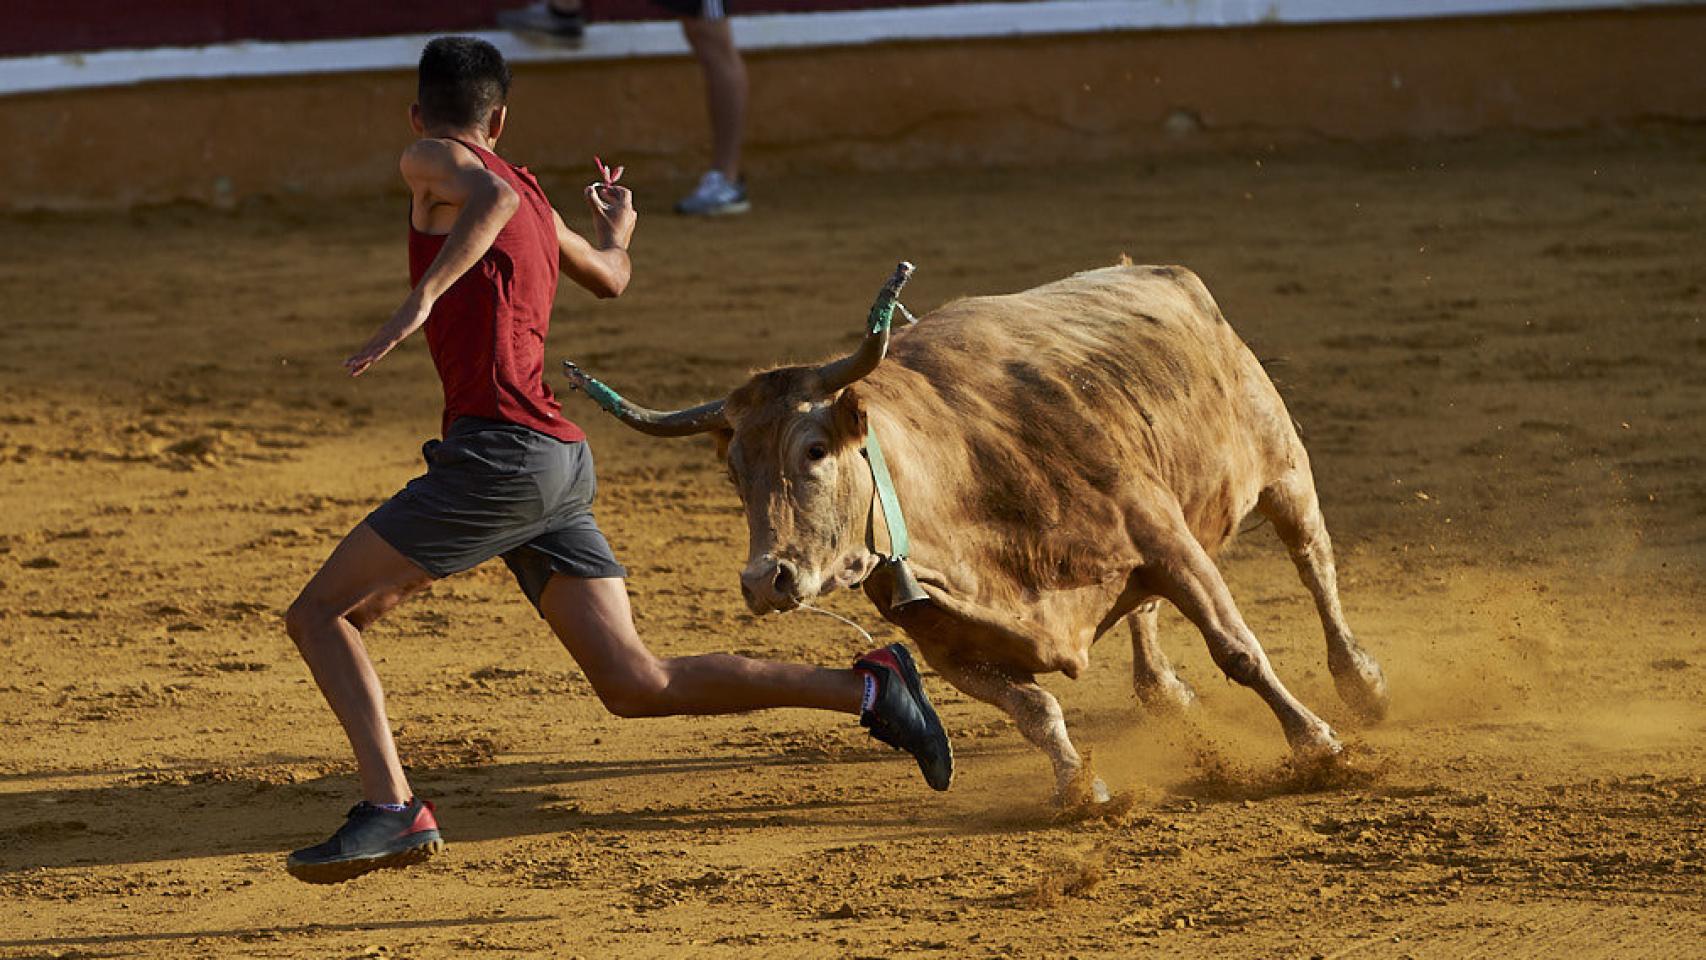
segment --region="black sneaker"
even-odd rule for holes
[[[523,8],[511,10],[500,10],[497,14],[498,26],[508,30],[540,35],[568,43],[578,43],[583,39],[585,26],[583,12],[579,9],[565,12],[553,6],[546,0]]]
[[[940,721],[923,688],[920,676],[906,646],[896,643],[863,655],[854,663],[854,669],[871,674],[878,684],[876,699],[870,709],[861,712],[860,722],[874,738],[898,750],[904,749],[915,757],[929,785],[938,792],[948,790],[953,774],[952,749]]]
[[[322,884],[342,882],[375,870],[405,867],[423,862],[442,850],[443,845],[431,802],[413,799],[403,811],[393,812],[363,801],[350,809],[344,825],[328,840],[320,844],[292,852],[287,859],[286,869],[291,875],[304,882]]]

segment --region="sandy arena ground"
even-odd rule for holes
[[[429,866],[320,889],[283,873],[283,851],[323,837],[355,798],[346,745],[283,632],[280,613],[340,535],[415,472],[419,441],[437,430],[438,389],[419,338],[357,382],[339,368],[404,292],[402,197],[0,220],[0,869],[0,957],[888,956],[1671,957],[1706,955],[1706,458],[1706,131],[1648,130],[1551,141],[1519,137],[1393,148],[1325,147],[1088,167],[763,181],[750,218],[702,224],[664,214],[675,186],[637,176],[642,208],[633,290],[615,303],[564,292],[551,349],[660,405],[717,396],[757,364],[822,357],[852,342],[872,294],[898,258],[920,264],[906,300],[917,310],[958,295],[1013,291],[1129,255],[1195,268],[1276,375],[1314,454],[1352,624],[1389,671],[1395,711],[1385,726],[1358,730],[1333,695],[1311,606],[1270,530],[1249,531],[1226,557],[1227,577],[1284,678],[1358,745],[1354,774],[1323,788],[1289,780],[1278,726],[1251,693],[1220,681],[1195,633],[1169,613],[1166,643],[1204,698],[1190,726],[1147,721],[1133,705],[1125,631],[1109,635],[1082,681],[1049,680],[1102,774],[1136,801],[1123,817],[1062,823],[1047,806],[1047,765],[995,711],[933,683],[959,750],[958,782],[943,796],[842,717],[794,712],[704,720],[612,719],[496,563],[445,582],[370,633],[404,754],[423,793],[438,800],[450,847]],[[737,590],[745,527],[705,441],[645,441],[575,399],[601,461],[601,520],[628,565],[643,634],[662,653],[728,650],[840,666],[863,644],[846,627],[805,614],[760,620],[746,614]],[[830,604],[872,627],[881,622],[857,595]],[[570,201],[580,173],[548,181]]]

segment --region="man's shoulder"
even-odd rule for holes
[[[422,138],[415,141],[404,150],[399,161],[399,168],[405,178],[411,181],[432,179],[453,174],[462,169],[482,168],[484,164],[469,148],[454,140],[438,138]]]

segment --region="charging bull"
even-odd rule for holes
[[[1135,692],[1147,710],[1178,711],[1195,701],[1157,644],[1158,601],[1169,601],[1200,630],[1219,669],[1267,702],[1296,755],[1313,760],[1340,752],[1334,732],[1282,685],[1213,561],[1248,512],[1261,511],[1287,547],[1325,627],[1328,665],[1341,698],[1371,723],[1384,715],[1388,696],[1380,667],[1356,642],[1340,607],[1331,542],[1321,515],[1307,454],[1279,393],[1197,276],[1181,267],[1124,265],[1089,271],[1021,293],[956,300],[890,336],[889,313],[912,268],[904,262],[879,296],[862,343],[851,355],[817,366],[789,366],[758,373],[724,399],[667,414],[637,406],[566,362],[569,377],[629,426],[657,437],[712,433],[749,520],[750,546],[741,586],[754,613],[789,610],[835,588],[861,585],[882,616],[905,630],[940,676],[966,694],[1001,708],[1054,765],[1057,798],[1081,789],[1082,760],[1068,737],[1059,702],[1034,679],[1054,670],[1075,678],[1086,668],[1093,642],[1124,619],[1132,636]]]

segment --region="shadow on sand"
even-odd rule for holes
[[[283,760],[262,768],[157,770],[128,774],[123,771],[57,771],[6,777],[9,786],[86,777],[109,781],[84,787],[0,792],[0,878],[32,869],[145,863],[215,856],[278,854],[322,838],[358,793],[351,775],[341,773],[293,782],[276,774]],[[582,810],[573,786],[633,778],[700,780],[712,788],[720,776],[739,775],[756,767],[822,767],[895,762],[887,757],[810,757],[749,756],[598,761],[491,761],[410,771],[421,793],[437,800],[448,839],[465,842],[569,832],[584,834],[689,831],[717,828],[815,828],[848,824],[911,832],[1006,832],[1038,825],[1034,822],[968,823],[945,805],[938,812],[885,795],[873,798],[684,803],[646,800],[653,794],[638,784],[629,792],[635,808],[594,812]]]
[[[60,936],[26,940],[0,940],[0,949],[75,947],[75,956],[134,956],[142,944],[224,939],[253,943],[260,943],[292,936],[347,932],[369,931],[485,928],[550,921],[558,918],[547,915],[530,916],[474,916],[416,920],[326,924],[316,923],[255,928],[195,930],[150,933],[94,934],[86,936]],[[104,946],[122,948],[113,953],[100,953],[87,950]]]

